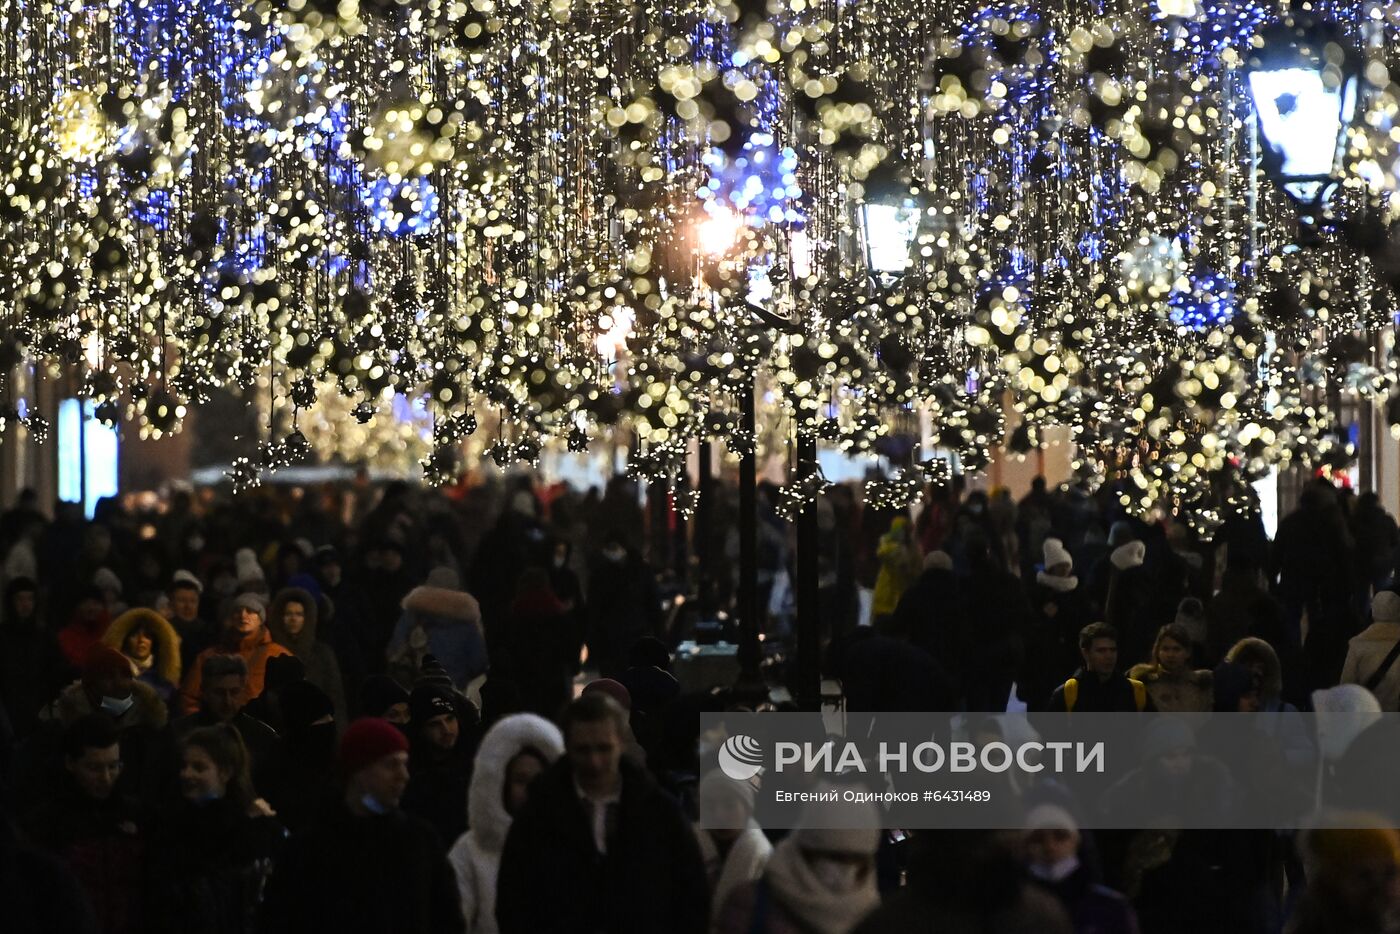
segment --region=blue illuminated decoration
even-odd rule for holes
[[[1228,277],[1206,270],[1194,272],[1188,279],[1190,286],[1189,290],[1174,292],[1168,300],[1168,312],[1170,320],[1178,327],[1199,331],[1204,331],[1224,326],[1233,319],[1237,311],[1234,284]]]
[[[1030,26],[1030,33],[1023,41],[1027,48],[1035,47],[1042,62],[1048,64],[1058,60],[1054,31],[1042,19],[1039,13],[1027,4],[1011,3],[984,7],[971,17],[961,33],[964,46],[990,53],[1006,67],[989,76],[1007,88],[1006,100],[1017,105],[1041,101],[1048,91],[1049,70],[1041,65],[1028,64],[1023,61],[1007,61],[1004,52],[997,47],[1007,40],[991,31],[991,24],[998,21],[1010,24],[1013,28],[1019,25]]]
[[[395,236],[420,235],[431,231],[439,216],[439,197],[430,179],[421,176],[413,179],[398,181],[382,178],[373,183],[365,192],[366,205],[370,209],[371,225],[374,230]]]
[[[806,221],[799,207],[802,192],[796,176],[798,156],[790,147],[776,148],[771,134],[755,131],[746,142],[740,155],[731,159],[717,149],[709,150],[703,161],[710,171],[710,179],[698,194],[703,200],[732,209],[749,218],[752,224],[788,224],[799,230]]]
[[[172,205],[171,193],[165,189],[154,189],[149,192],[143,200],[139,198],[133,201],[131,213],[135,219],[158,230],[164,230],[168,227]]]
[[[1260,27],[1274,16],[1268,5],[1249,2],[1241,3],[1236,0],[1192,0],[1195,16],[1185,17],[1162,14],[1160,4],[1153,4],[1153,19],[1157,20],[1167,39],[1182,41],[1199,62],[1197,66],[1213,69],[1220,67],[1222,54],[1228,49],[1247,48],[1250,40]]]

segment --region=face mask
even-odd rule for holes
[[[1059,882],[1071,875],[1079,867],[1079,862],[1076,856],[1069,856],[1051,865],[1047,866],[1037,863],[1032,863],[1029,867],[1031,874],[1042,880],[1049,882]]]
[[[382,816],[390,813],[390,809],[386,807],[380,802],[370,793],[365,793],[361,799],[361,804],[372,814]]]
[[[811,860],[811,867],[815,876],[823,886],[833,891],[849,891],[856,888],[861,866],[853,863],[841,862],[825,859]]]
[[[103,696],[100,703],[100,709],[116,717],[120,717],[131,708],[134,703],[134,699],[129,696],[123,699],[120,699],[107,696]]]

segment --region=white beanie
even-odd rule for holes
[[[1027,813],[1025,821],[1025,830],[1029,831],[1048,830],[1062,830],[1077,833],[1079,829],[1078,823],[1066,808],[1058,804],[1050,802],[1043,802],[1036,805]]]
[[[1043,547],[1044,568],[1048,570],[1060,565],[1068,565],[1072,571],[1073,565],[1072,556],[1064,546],[1061,540],[1052,537],[1045,539]]]
[[[97,570],[92,579],[92,584],[100,590],[113,592],[119,595],[124,591],[121,581],[111,569],[103,567]]]
[[[240,583],[246,583],[265,582],[265,575],[252,549],[244,547],[237,550],[235,557],[236,580]]]
[[[179,569],[172,575],[172,584],[184,583],[193,587],[196,591],[202,595],[203,589],[203,585],[197,576],[188,570],[183,569]]]

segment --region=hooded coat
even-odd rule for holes
[[[414,670],[402,672],[411,683],[424,655],[431,654],[443,665],[457,688],[464,689],[468,683],[487,670],[488,664],[480,604],[472,595],[462,591],[424,585],[415,588],[402,599],[402,613],[387,647],[391,668],[400,663]]]
[[[1340,679],[1341,683],[1367,685],[1368,680],[1377,672],[1390,652],[1400,640],[1400,622],[1373,622],[1350,640]],[[1400,660],[1391,665],[1373,691],[1384,712],[1400,712]]]
[[[173,626],[161,615],[147,608],[133,608],[114,619],[101,639],[104,644],[124,654],[124,644],[131,631],[143,622],[148,626],[154,644],[152,666],[142,670],[136,661],[132,660],[133,673],[139,682],[149,685],[164,699],[168,699],[180,685],[182,669],[179,637]]]
[[[462,911],[469,934],[496,934],[498,929],[495,912],[496,890],[501,854],[513,818],[505,810],[503,792],[509,764],[524,750],[531,749],[540,754],[547,764],[553,764],[563,753],[563,740],[557,726],[533,714],[516,714],[502,719],[487,733],[478,749],[467,801],[470,830],[458,838],[449,853],[449,859],[456,873],[462,901]]]
[[[347,723],[347,708],[342,676],[333,647],[317,639],[318,603],[311,593],[301,588],[288,587],[279,591],[272,601],[267,614],[267,626],[275,643],[289,650],[304,665],[305,679],[325,693],[331,699],[336,723],[343,726]],[[288,632],[283,622],[285,607],[293,601],[304,607],[305,624],[295,637]]]
[[[185,673],[185,680],[180,692],[181,711],[187,714],[199,712],[201,705],[202,669],[205,658],[217,654],[238,654],[246,661],[248,669],[247,685],[240,703],[244,704],[263,693],[268,658],[293,654],[290,650],[275,642],[267,626],[263,625],[254,633],[240,642],[235,652],[230,652],[218,645],[206,649],[197,656],[194,666]]]

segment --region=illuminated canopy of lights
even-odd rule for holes
[[[1384,400],[1396,384],[1390,337],[1400,250],[1392,248],[1400,94],[1386,67],[1400,47],[1396,9],[1373,3],[1136,2],[1003,3],[895,0],[211,0],[72,0],[0,7],[0,295],[0,375],[30,364],[69,374],[103,417],[160,436],[221,387],[259,401],[269,431],[233,471],[240,487],[297,458],[343,452],[346,437],[394,421],[383,449],[416,457],[434,483],[460,475],[469,434],[503,465],[619,429],[635,433],[634,475],[675,483],[691,441],[713,437],[737,452],[760,441],[739,428],[740,394],[759,384],[768,440],[808,433],[848,451],[871,451],[930,412],[935,445],[977,470],[1000,444],[1026,454],[1054,424],[1069,427],[1084,480],[1111,483],[1134,511],[1166,502],[1208,532],[1252,480],[1279,466],[1339,467],[1347,457],[1331,389]],[[1298,250],[1294,207],[1263,172],[1261,141],[1310,106],[1351,114],[1334,195],[1316,242]],[[1288,70],[1249,68],[1266,32],[1286,16],[1325,21],[1360,64],[1356,82],[1341,91],[1303,81],[1290,99]],[[948,471],[928,450],[866,492],[879,503],[905,503]],[[0,385],[0,427],[41,433],[42,423],[14,387]],[[1262,132],[1249,81],[1275,102]],[[788,491],[799,507],[820,490],[811,478]],[[1335,152],[1322,138],[1308,168]]]

